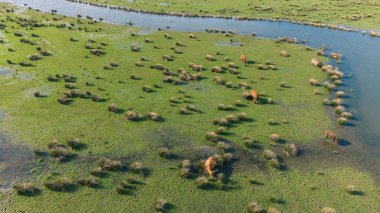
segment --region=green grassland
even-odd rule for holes
[[[142,29],[119,26],[82,19],[66,18],[58,15],[18,10],[14,13],[5,12],[9,5],[1,4],[1,32],[4,43],[0,44],[0,65],[13,70],[12,74],[0,76],[1,110],[7,113],[9,119],[1,126],[16,139],[25,143],[33,150],[49,151],[47,143],[55,138],[65,145],[70,138],[78,137],[85,147],[79,150],[70,150],[76,156],[68,162],[60,162],[49,156],[36,156],[35,166],[21,181],[30,181],[43,191],[36,196],[1,195],[3,200],[11,200],[5,208],[9,212],[130,212],[153,212],[156,198],[163,197],[170,205],[164,210],[170,212],[245,212],[248,202],[255,201],[263,208],[274,207],[284,212],[319,212],[321,208],[327,206],[335,208],[339,212],[377,212],[380,208],[380,191],[369,174],[345,167],[321,169],[317,168],[280,170],[270,167],[262,155],[263,149],[274,149],[281,156],[283,143],[321,143],[324,130],[333,126],[321,101],[330,94],[323,87],[318,88],[321,94],[314,94],[315,88],[308,83],[311,78],[323,82],[327,75],[309,64],[312,58],[326,59],[316,56],[315,50],[305,50],[305,46],[281,43],[271,40],[233,35],[229,37],[219,34],[195,33],[196,38],[189,38],[189,33],[179,32],[154,31],[149,34],[141,33]],[[180,178],[178,166],[183,159],[190,159],[195,167],[199,160],[218,153],[214,143],[206,140],[205,136],[208,131],[216,131],[218,127],[212,121],[230,114],[236,115],[240,112],[246,112],[247,120],[230,122],[222,138],[234,148],[230,151],[236,159],[220,168],[224,175],[222,187],[218,189],[216,180],[212,180],[208,187],[199,190],[194,182],[195,177],[205,175],[195,170],[190,178]],[[90,176],[91,171],[102,157],[119,160],[126,166],[135,161],[141,162],[144,169],[140,174],[133,173],[130,168],[115,172],[108,172],[107,176],[99,179],[101,186],[96,188],[77,186],[70,192],[57,192],[47,189],[43,184],[48,180],[66,176],[73,180]],[[163,82],[164,76],[161,71],[149,67],[160,63],[176,74],[181,67],[191,74],[200,73],[187,68],[190,62],[203,65],[207,70],[201,72],[202,78],[177,85]],[[104,100],[97,103],[90,98],[69,97],[70,103],[65,105],[56,101],[68,90],[62,77],[66,72],[71,74],[71,87],[98,95]],[[128,109],[144,115],[155,111],[162,118],[158,121],[129,121],[124,117]],[[227,66],[226,56],[238,66],[239,75],[211,72],[212,66]],[[244,91],[249,92],[252,87],[262,94],[262,100],[273,99],[273,105],[261,101],[255,105],[241,96]],[[139,180],[140,184],[131,184],[128,194],[122,195],[116,192],[117,185],[129,177]],[[270,59],[277,69],[273,70],[259,70],[257,64],[263,64]],[[106,53],[101,56],[92,55],[86,44],[99,48]],[[166,146],[172,155],[169,159],[159,157],[158,150]],[[355,195],[345,192],[346,185],[355,185],[362,193]],[[215,76],[232,83],[233,89],[212,81]],[[197,112],[187,110],[185,114],[178,113],[180,109],[189,105],[197,106]],[[240,53],[245,53],[250,61],[245,67],[239,60]],[[107,108],[113,102],[122,109],[116,113],[110,112]],[[268,140],[271,133],[278,134],[282,140],[278,143]],[[244,138],[254,139],[254,148],[244,146]],[[230,111],[218,110],[218,104],[233,105]],[[37,47],[53,52],[51,56],[41,56]],[[42,59],[30,61],[28,56],[38,53]],[[206,54],[212,54],[217,60],[211,62],[205,59]],[[47,80],[48,76],[60,75],[55,82]],[[228,46],[231,39],[244,45]],[[142,89],[145,84],[154,90],[146,93]],[[162,61],[164,55],[172,56],[173,61]],[[238,87],[238,83],[246,83],[248,88],[244,90]],[[20,61],[26,61],[33,66],[19,66]],[[280,56],[281,50],[287,50],[289,57]],[[19,42],[22,37],[35,44]],[[138,52],[131,51],[131,46],[140,47]],[[177,54],[171,49],[172,45],[182,53]],[[267,123],[271,119],[278,124],[272,126]],[[36,91],[40,91],[41,97],[33,96]],[[236,100],[241,100],[241,105],[235,107]],[[110,66],[111,61],[117,63],[117,67]],[[10,64],[5,61],[10,59],[14,64]],[[139,60],[142,66],[134,65]],[[173,96],[175,101],[169,101]]]
[[[180,12],[195,15],[211,15],[234,16],[269,18],[280,18],[290,20],[313,22],[317,22],[327,24],[339,24],[364,29],[370,29],[379,30],[380,22],[380,3],[375,0],[362,1],[358,0],[342,1],[337,0],[321,1],[285,0],[269,0],[263,1],[241,0],[237,1],[219,0],[168,0],[164,1],[160,0],[137,0],[133,1],[121,0],[89,0],[85,1],[105,5],[113,5],[143,10],[158,12]]]

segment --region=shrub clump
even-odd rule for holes
[[[108,110],[111,112],[118,112],[119,110],[119,108],[117,104],[113,103],[112,102],[109,106],[108,104]]]
[[[288,51],[283,50],[280,52],[280,56],[287,57],[290,55],[286,52]]]
[[[131,164],[130,167],[130,168],[133,173],[137,173],[136,174],[141,172],[142,168],[142,164],[139,162],[135,162]]]
[[[206,177],[202,176],[201,177],[197,177],[195,180],[195,183],[198,188],[203,188],[208,185],[208,179]]]
[[[69,146],[73,149],[78,149],[82,147],[82,143],[81,143],[79,138],[72,138],[67,142],[68,146]]]
[[[92,177],[87,177],[89,178],[81,178],[77,180],[77,182],[79,185],[91,187],[98,187],[100,184],[98,180],[96,178]]]
[[[130,121],[139,121],[144,119],[145,118],[141,115],[133,111],[129,110],[128,110],[125,115],[125,118]]]
[[[76,186],[74,182],[72,182],[69,178],[65,177],[62,178],[48,181],[43,184],[49,189],[53,191],[69,191],[75,187]]]
[[[346,186],[345,190],[347,193],[355,195],[360,193],[360,189],[359,191],[354,185],[349,185],[347,186]]]
[[[160,119],[160,117],[157,113],[153,112],[149,112],[146,117],[150,120],[155,121],[159,121]]]
[[[314,79],[310,79],[309,82],[312,86],[318,86],[319,84],[319,82],[318,81]]]
[[[164,210],[167,203],[166,200],[165,200],[162,198],[158,198],[155,203],[155,210],[159,212],[165,211]]]
[[[245,119],[247,114],[244,112],[240,112],[240,114],[239,112],[237,116],[238,120],[240,120],[241,121]]]
[[[165,158],[169,157],[169,149],[167,148],[163,148],[165,147],[159,149],[159,156]]]
[[[99,160],[100,167],[105,170],[113,171],[117,171],[121,170],[122,166],[121,162],[117,160],[112,160],[108,158],[107,158],[104,157]]]
[[[145,92],[152,92],[153,91],[150,86],[143,86],[142,90]]]
[[[247,211],[251,213],[263,213],[264,210],[257,204],[258,203],[253,201],[249,203],[247,207]]]
[[[66,161],[71,155],[69,149],[65,148],[67,147],[60,146],[56,146],[58,147],[54,147],[50,149],[50,155],[56,159],[57,159],[62,162],[62,161]]]
[[[94,168],[91,172],[92,175],[99,177],[103,177],[107,174],[106,170],[105,170],[101,167],[98,167]]]
[[[274,142],[278,142],[278,141],[280,138],[278,134],[274,134],[274,133],[270,135],[269,139]]]
[[[269,160],[274,159],[278,158],[277,157],[276,153],[270,150],[265,150],[263,153],[264,157]]]
[[[323,209],[322,207],[321,213],[336,213],[336,210],[330,207],[324,207]]]
[[[280,211],[275,208],[271,207],[269,207],[266,212],[269,213],[280,213]]]
[[[207,132],[207,133],[205,137],[207,141],[208,140],[214,142],[218,142],[220,139],[220,137],[216,132],[211,131]]]
[[[342,125],[346,124],[348,121],[348,119],[344,117],[339,117],[341,118],[338,118],[337,122]]]
[[[186,109],[190,111],[197,112],[198,112],[198,108],[194,105],[190,105],[186,106]]]
[[[27,182],[24,182],[17,184],[13,186],[14,190],[20,195],[31,196],[37,194],[39,190],[32,184]]]
[[[180,165],[180,169],[179,173],[180,177],[185,178],[189,177],[190,173],[191,173],[191,169],[192,165],[190,160],[189,160],[186,159],[182,161]]]
[[[292,157],[297,156],[298,152],[298,150],[295,144],[285,144],[284,147],[284,154],[288,157]]]

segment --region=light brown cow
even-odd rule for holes
[[[247,63],[247,59],[245,55],[246,54],[242,54],[240,57],[240,59],[245,65]]]
[[[325,132],[325,136],[327,139],[331,139],[332,140],[336,143],[338,144],[338,138],[336,134],[335,132],[334,134],[334,132],[330,130],[326,130]]]
[[[205,168],[206,172],[211,176],[209,177],[213,177],[215,172],[218,170],[213,170],[213,169],[217,164],[216,158],[213,156],[212,156],[208,158],[205,163]]]
[[[257,91],[255,90],[251,90],[250,94],[252,97],[252,101],[253,99],[254,104],[256,104],[258,99],[259,99],[259,95]]]

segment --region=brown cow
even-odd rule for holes
[[[213,177],[215,172],[218,170],[213,170],[213,169],[217,164],[216,158],[213,156],[212,156],[208,158],[205,163],[205,168],[206,172],[211,176],[209,177]]]
[[[252,97],[254,104],[256,104],[258,99],[259,99],[259,95],[257,91],[255,90],[251,90],[250,94]]]
[[[334,134],[334,132],[330,130],[326,130],[325,132],[325,136],[327,139],[331,139],[332,140],[336,143],[338,144],[338,138],[336,134],[335,132]]]
[[[240,57],[240,59],[245,65],[247,63],[247,59],[245,55],[246,54],[242,54]]]

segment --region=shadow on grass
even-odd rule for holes
[[[348,141],[343,139],[339,139],[339,140],[338,144],[342,146],[348,146],[352,144],[352,143]]]

